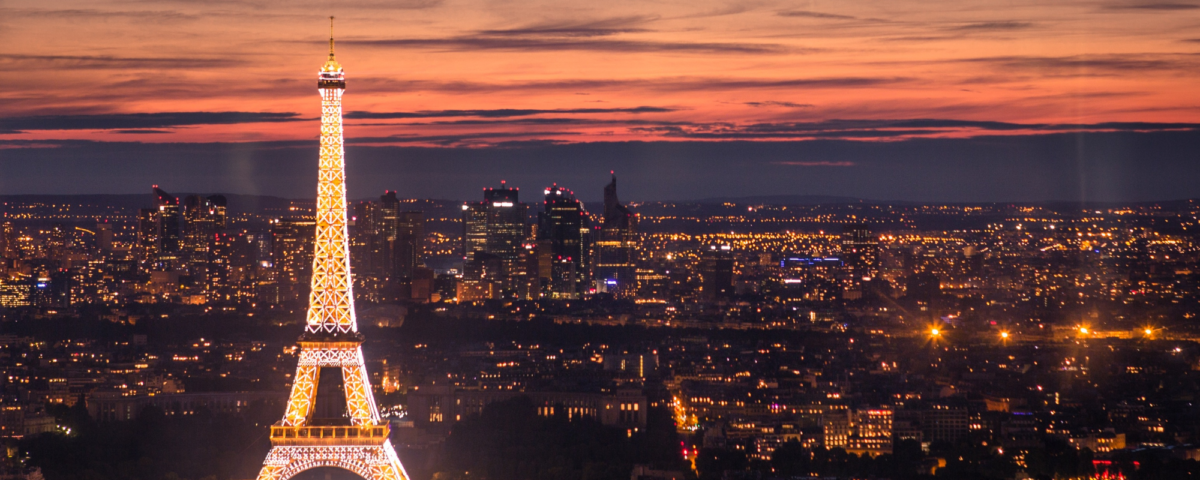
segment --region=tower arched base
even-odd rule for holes
[[[389,440],[378,446],[273,446],[266,458],[257,480],[287,480],[308,469],[320,467],[336,467],[350,471],[367,480],[409,480]]]

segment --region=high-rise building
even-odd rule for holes
[[[424,247],[424,214],[420,211],[401,211],[396,216],[396,223],[395,236],[391,244],[393,271],[393,277],[402,281],[410,281],[414,278],[416,270],[423,265]]]
[[[424,281],[429,276],[417,271],[424,266],[424,213],[420,211],[405,211],[400,208],[401,202],[394,191],[385,191],[378,201],[360,202],[354,206],[354,222],[351,241],[352,256],[355,260],[356,285],[360,288],[359,293],[367,298],[378,300],[411,298],[413,278],[420,276]],[[422,293],[432,287],[423,285],[417,289]]]
[[[17,241],[16,230],[11,222],[5,222],[0,225],[0,260],[15,258],[17,250]]]
[[[181,208],[179,199],[154,186],[154,192],[156,199],[156,205],[159,211],[158,220],[158,243],[160,256],[169,256],[173,259],[177,259],[182,246],[182,228]]]
[[[399,211],[399,201],[396,191],[387,190],[380,198],[379,205],[379,223],[385,236],[392,237],[395,235],[395,223],[396,217]]]
[[[588,282],[588,268],[590,264],[587,254],[588,221],[586,211],[582,203],[576,199],[573,192],[556,184],[544,191],[545,199],[542,212],[540,212],[537,232],[538,240],[547,240],[551,253],[552,278],[549,293],[552,298],[579,298]]]
[[[733,280],[734,260],[730,245],[711,245],[702,251],[700,262],[701,288],[699,294],[699,300],[706,302],[717,302],[730,299],[734,293]]]
[[[869,226],[861,223],[844,225],[840,238],[840,257],[843,262],[847,275],[846,289],[858,289],[863,282],[874,278],[878,274],[879,241],[873,234]]]
[[[467,203],[463,205],[464,223],[464,282],[469,286],[472,282],[488,280],[499,283],[496,295],[512,298],[516,297],[527,273],[525,244],[527,223],[527,206],[519,201],[519,188],[509,188],[503,180],[499,189],[484,188],[484,201]],[[499,269],[484,267],[495,261],[499,261]],[[481,252],[489,255],[484,261],[476,261]],[[489,272],[489,279],[475,276],[482,272]]]
[[[11,222],[0,223],[0,282],[3,280],[11,266],[12,260],[16,258],[17,248],[17,241],[15,228]],[[3,306],[3,300],[0,300],[0,306]],[[0,283],[1,290],[4,284]]]
[[[279,303],[304,298],[312,273],[314,245],[313,241],[316,224],[314,220],[284,218],[271,220],[271,257],[273,282],[265,292],[266,296],[263,300],[271,303]]]
[[[519,201],[519,189],[506,187],[503,180],[499,189],[488,188],[484,192],[485,202],[489,208],[487,248],[488,252],[500,258],[503,270],[502,274],[506,280],[514,280],[525,272],[521,262],[527,226],[527,206]],[[511,284],[504,288],[512,288]]]
[[[470,202],[463,205],[463,222],[464,226],[463,239],[463,257],[465,263],[473,260],[475,252],[487,252],[487,238],[489,209],[484,202]]]
[[[387,234],[382,225],[381,202],[363,201],[354,205],[354,226],[352,240],[352,255],[355,261],[355,273],[360,276],[381,277],[386,276],[388,261],[388,251]]]
[[[140,209],[138,214],[137,235],[136,244],[134,250],[134,256],[140,268],[144,270],[149,270],[158,254],[159,250],[159,233],[158,229],[159,209],[155,208]]]
[[[598,238],[595,244],[596,249],[595,280],[597,292],[610,293],[619,298],[631,297],[636,295],[638,285],[637,276],[637,215],[620,203],[617,194],[616,178],[614,174],[611,183],[604,188],[604,207],[602,223],[598,231]]]
[[[185,197],[183,216],[184,220],[183,237],[183,256],[186,261],[187,269],[197,283],[206,284],[212,265],[214,245],[224,230],[226,201],[223,196],[204,197],[196,195]],[[217,208],[222,209],[219,214]]]
[[[177,198],[154,185],[155,207],[138,211],[138,231],[137,260],[144,271],[169,271],[184,267],[185,260],[181,254],[183,248],[181,207]]]
[[[96,249],[102,253],[108,253],[112,251],[113,247],[113,232],[112,225],[106,221],[104,222],[98,222],[96,228]],[[2,252],[4,248],[0,248],[0,252]],[[3,239],[0,239],[0,243],[2,243]]]

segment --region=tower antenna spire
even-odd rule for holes
[[[329,41],[330,53],[329,51],[330,60],[334,60],[334,35],[333,30],[334,16],[330,16],[330,37]]]

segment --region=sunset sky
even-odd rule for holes
[[[315,194],[319,102],[314,81],[328,49],[328,15],[335,15],[336,56],[346,69],[346,139],[351,196],[366,197],[393,188],[403,196],[466,199],[502,179],[534,191],[552,182],[569,185],[587,199],[598,198],[609,169],[621,176],[623,198],[653,200],[758,195],[840,195],[874,199],[950,201],[1068,200],[1163,200],[1200,196],[1200,1],[745,1],[741,2],[380,0],[365,2],[233,0],[225,1],[0,1],[0,193],[140,193],[157,183],[172,191],[256,193],[302,198]]]

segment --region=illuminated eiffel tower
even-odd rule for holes
[[[322,99],[321,137],[314,260],[306,330],[300,339],[299,362],[284,418],[271,427],[270,438],[272,445],[259,475],[258,480],[286,480],[303,471],[317,467],[340,467],[369,480],[408,480],[389,439],[390,425],[380,419],[370,387],[361,348],[363,337],[357,330],[354,310],[346,225],[346,204],[341,99],[346,85],[343,69],[335,59],[331,17],[330,53],[319,74],[318,86]],[[312,420],[320,370],[324,367],[340,368],[343,378],[348,418],[330,422]]]

